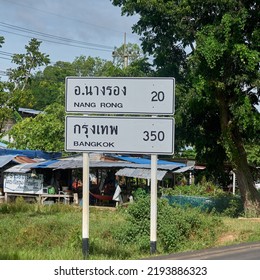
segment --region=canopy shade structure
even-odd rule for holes
[[[150,169],[134,168],[123,168],[116,172],[115,175],[128,177],[139,178],[147,179],[151,179],[151,171]],[[157,170],[157,178],[158,180],[162,180],[165,175],[168,172],[164,170]]]
[[[181,168],[180,168],[173,171],[173,173],[182,173],[187,171],[195,169],[194,168],[194,166],[186,166]]]

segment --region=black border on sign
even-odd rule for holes
[[[121,115],[125,114],[142,115],[173,115],[175,112],[175,78],[171,77],[82,77],[70,76],[65,78],[65,111],[66,113],[97,114],[114,114]],[[68,105],[67,98],[68,94],[67,89],[67,81],[70,79],[77,79],[102,80],[100,79],[107,80],[113,80],[119,79],[124,80],[122,79],[129,80],[141,80],[139,79],[146,80],[172,80],[173,84],[173,97],[172,112],[142,112],[131,112],[105,111],[101,110],[103,111],[98,110],[94,111],[76,110],[69,110],[67,109]]]
[[[143,154],[172,155],[174,152],[174,146],[175,140],[174,136],[175,130],[175,119],[172,117],[156,117],[152,118],[148,117],[124,117],[120,116],[116,117],[112,116],[92,116],[72,115],[67,115],[65,118],[65,146],[65,151],[68,152],[76,152],[89,153],[93,152],[100,153],[108,153],[112,154],[116,153],[129,154]],[[77,149],[76,150],[72,149],[67,149],[67,121],[68,118],[74,118],[85,118],[85,119],[89,118],[93,118],[98,119],[98,118],[119,119],[137,119],[135,120],[142,119],[150,119],[148,120],[155,119],[164,119],[171,120],[172,122],[172,140],[171,152],[157,152],[159,153],[152,152],[132,151],[119,151],[121,150],[116,151],[98,150],[93,149],[89,150],[85,150]]]

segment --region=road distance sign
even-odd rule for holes
[[[65,85],[66,87],[66,113],[98,113],[111,114],[109,113],[120,114],[151,115],[170,115],[174,114],[174,110],[175,82],[174,78],[115,78],[83,77],[67,77]]]
[[[152,118],[144,117],[135,117],[131,118],[125,117],[99,117],[77,116],[67,116],[65,128],[66,132],[65,150],[69,152],[96,152],[119,153],[154,154],[174,154],[174,118],[169,118],[157,117]]]

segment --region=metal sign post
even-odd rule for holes
[[[156,252],[157,234],[157,155],[151,155],[151,193],[150,212],[150,253],[153,254]]]
[[[87,153],[83,153],[83,183],[82,204],[82,252],[84,257],[87,258],[89,254],[89,154]]]

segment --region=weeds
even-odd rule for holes
[[[29,204],[19,199],[16,203],[0,204],[0,234],[1,238],[0,247],[0,259],[27,260],[53,260],[70,260],[83,259],[82,252],[82,208],[69,205],[58,204],[48,205]],[[120,208],[116,210],[112,208],[102,209],[90,208],[90,259],[139,259],[149,256],[150,239],[149,235],[150,217],[150,205],[148,196],[142,196],[126,208]],[[253,227],[252,223],[236,219],[230,219],[226,220],[219,216],[203,213],[198,209],[175,207],[170,206],[165,200],[159,199],[158,204],[158,254],[163,254],[198,249],[215,246],[219,236],[227,231],[239,230],[237,240],[259,240],[260,222]],[[236,225],[244,223],[240,228]]]

